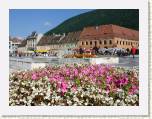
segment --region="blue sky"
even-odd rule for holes
[[[39,33],[44,33],[60,24],[61,23],[65,20],[76,15],[90,11],[92,10],[84,9],[63,9],[65,10],[61,9],[41,9],[11,9],[9,13],[9,35],[15,37],[24,37],[24,38],[30,34],[31,34],[32,31],[36,31]]]

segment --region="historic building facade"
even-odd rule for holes
[[[119,26],[110,24],[111,25],[105,25],[89,27],[84,28],[80,36],[80,38],[78,44],[79,47],[88,48],[93,48],[95,46],[102,48],[111,48],[115,47],[120,48],[131,49],[132,47],[133,46],[137,48],[139,47],[139,32],[135,30]]]
[[[17,50],[19,54],[20,53],[26,53],[27,51],[27,46],[26,48],[27,41],[28,40],[24,39],[19,46]]]
[[[17,50],[22,41],[23,40],[15,37],[9,37],[9,54],[12,55],[17,53]]]
[[[22,42],[19,46],[18,49],[18,53],[31,53],[35,51],[36,50],[38,50],[36,48],[38,43],[42,37],[44,35],[40,34],[35,33],[37,32],[32,32],[31,35],[27,36]]]
[[[43,36],[41,40],[39,42],[37,46],[37,49],[40,50],[49,50],[47,51],[57,50],[72,49],[77,47],[77,43],[78,43],[81,31],[76,31],[78,32],[71,32],[66,35],[64,34],[61,35],[53,34],[49,36]]]
[[[55,51],[60,51],[70,49],[77,49],[81,47],[84,48],[89,49],[94,47],[95,46],[102,48],[113,48],[115,47],[120,48],[131,49],[132,47],[133,46],[137,48],[139,47],[139,32],[135,30],[119,26],[118,25],[108,24],[109,25],[104,25],[87,27],[83,28],[83,30],[82,31],[70,32],[66,34],[54,34],[47,36],[40,36],[40,37],[34,32],[23,41],[19,48],[18,48],[20,52],[36,51],[40,52]]]
[[[34,31],[35,32],[31,32],[33,33],[26,38],[27,40],[27,46],[26,44],[27,49],[32,51],[36,50],[36,47],[38,43],[42,36],[41,34],[39,35]]]

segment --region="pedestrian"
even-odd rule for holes
[[[131,53],[133,56],[134,59],[134,55],[136,54],[136,48],[133,46],[132,45]]]
[[[84,51],[80,46],[79,51],[79,53],[82,54],[84,53]]]
[[[98,47],[95,45],[93,49],[94,50],[96,55],[98,54]]]

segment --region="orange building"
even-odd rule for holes
[[[111,24],[107,25],[104,25],[88,27],[84,28],[81,33],[80,38],[78,42],[78,47],[89,48],[93,48],[95,46],[102,48],[106,48],[104,47],[110,48],[115,47],[119,48],[123,48],[127,49],[127,48],[131,49],[132,47],[133,46],[137,48],[139,47],[139,32],[135,30],[119,26]]]

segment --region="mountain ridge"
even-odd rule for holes
[[[44,35],[50,35],[54,33],[59,34],[60,34],[77,31],[81,30],[85,27],[93,26],[97,26],[101,25],[110,24],[118,25],[123,27],[130,28],[135,30],[139,30],[139,10],[137,9],[97,9],[99,10],[95,10],[80,14],[81,15],[74,16],[64,21],[56,27],[46,32]]]

